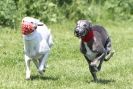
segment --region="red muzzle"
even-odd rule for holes
[[[34,27],[35,25],[33,23],[27,22],[22,22],[21,26],[21,30],[22,34],[27,35],[31,33],[35,30]]]

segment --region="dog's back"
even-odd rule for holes
[[[94,26],[93,25],[91,29],[93,33],[93,39],[92,39],[87,42],[86,42],[88,47],[89,47],[92,52],[94,52],[101,53],[105,51],[105,46],[106,42],[109,37],[106,30],[101,26],[97,25]],[[81,45],[80,49],[83,54],[86,54],[86,50],[85,45],[83,40],[81,40]]]
[[[106,43],[106,41],[109,37],[107,32],[102,26],[96,25],[92,27],[92,30],[94,35],[96,39],[96,43],[97,42],[101,43],[98,41],[102,41],[102,44],[105,45]]]

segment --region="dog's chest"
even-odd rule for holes
[[[37,40],[32,40],[28,41],[25,41],[25,46],[24,44],[25,48],[24,46],[25,49],[25,53],[30,57],[34,57],[37,53],[38,40],[37,42]]]
[[[47,34],[41,31],[44,29],[39,29],[41,30],[36,30],[39,32],[35,32],[33,35],[32,33],[33,37],[32,39],[24,39],[24,48],[26,55],[30,57],[31,58],[39,57],[38,56],[38,55],[46,53],[46,51],[50,50],[48,43],[47,44],[48,32]]]
[[[96,52],[95,54],[88,46],[86,42],[84,42],[84,44],[86,51],[85,55],[89,60],[93,60],[96,56]]]

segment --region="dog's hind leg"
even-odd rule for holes
[[[114,55],[115,51],[113,50],[108,53],[110,54],[107,54],[104,60],[105,61],[107,61]]]
[[[42,76],[43,72],[45,72],[47,59],[48,59],[49,53],[51,51],[48,50],[39,60],[39,67],[38,71]]]
[[[98,71],[102,70],[101,69],[102,64],[104,59],[101,59],[99,64],[98,67]]]
[[[106,55],[105,51],[104,53],[103,53],[95,59],[98,60],[98,66],[97,67],[99,72],[101,69],[101,67]]]

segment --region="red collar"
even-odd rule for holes
[[[93,40],[94,35],[92,30],[88,32],[85,36],[81,37],[81,38],[83,42],[87,42],[91,40],[92,38]]]

